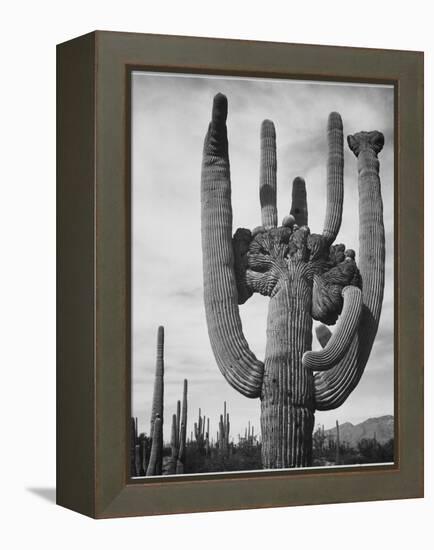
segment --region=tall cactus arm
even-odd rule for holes
[[[232,222],[231,189],[226,120],[227,114],[227,99],[223,94],[217,94],[214,99],[211,122],[204,143],[201,184],[201,205],[204,293],[205,308],[210,342],[219,368],[229,384],[242,394],[252,398],[259,397],[261,393],[264,365],[252,353],[244,336],[238,306],[238,295],[235,277],[232,241]]]
[[[260,138],[260,200],[261,208],[262,226],[268,229],[277,226],[276,188],[276,173],[277,169],[276,152],[276,137],[275,128],[273,122],[269,120],[264,120],[261,125]]]
[[[156,363],[153,396],[150,431],[150,437],[153,437],[154,422],[157,414],[160,418],[163,424],[164,400],[164,327],[159,325],[157,333],[157,344]]]
[[[337,237],[341,224],[344,192],[343,179],[344,160],[343,143],[343,128],[341,116],[335,112],[329,114],[327,129],[328,152],[327,169],[327,199],[326,214],[324,223],[323,234],[330,246]]]
[[[358,330],[344,358],[329,371],[316,373],[314,378],[316,406],[318,410],[330,410],[340,406],[357,385],[362,375],[370,354],[378,328],[382,305],[384,286],[385,244],[379,163],[377,156],[384,144],[384,136],[379,132],[361,132],[348,138],[349,146],[358,159],[359,219],[360,228],[359,233],[360,248],[359,255],[359,267],[363,284],[362,296],[363,302],[362,312]]]
[[[296,223],[299,227],[308,225],[308,212],[307,201],[306,186],[305,181],[302,177],[297,177],[293,180],[292,189],[292,203],[290,213],[294,218]]]
[[[331,369],[334,366],[343,358],[355,336],[359,323],[362,306],[361,290],[353,286],[347,286],[342,290],[343,300],[343,307],[339,322],[335,331],[330,339],[323,349],[319,351],[309,351],[304,354],[302,362],[304,367],[316,371],[323,371]]]

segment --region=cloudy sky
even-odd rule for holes
[[[331,428],[336,419],[356,423],[370,417],[393,413],[393,88],[385,86],[321,83],[301,81],[177,75],[134,72],[132,83],[132,303],[133,415],[138,417],[140,430],[148,433],[154,374],[157,325],[165,326],[165,440],[170,439],[170,419],[181,396],[183,379],[189,380],[189,434],[200,408],[211,420],[211,437],[215,435],[225,399],[231,418],[231,436],[243,433],[249,419],[259,432],[260,402],[242,396],[229,386],[217,368],[208,339],[203,303],[200,216],[200,177],[203,140],[209,122],[213,96],[220,91],[229,98],[228,129],[234,227],[255,227],[260,224],[259,189],[259,130],[262,119],[269,118],[275,122],[277,137],[277,175],[279,220],[289,213],[292,181],[295,176],[304,176],[307,185],[309,224],[312,232],[321,233],[325,213],[326,149],[326,126],[328,114],[337,110],[343,118],[345,136],[361,130],[381,130],[385,136],[385,146],[380,156],[386,237],[386,286],[380,327],[366,370],[358,386],[342,407],[333,411],[316,413],[316,422]],[[342,227],[337,240],[358,251],[358,208],[356,159],[345,144],[345,194]],[[268,298],[255,294],[241,309],[244,332],[253,352],[263,361]],[[314,337],[314,349],[318,346]]]

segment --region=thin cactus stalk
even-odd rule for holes
[[[155,446],[160,446],[154,452],[157,462],[155,465],[151,465],[151,459],[150,459],[146,475],[162,475],[163,445],[163,424],[164,402],[164,327],[160,326],[157,333],[157,344],[156,363],[154,387],[150,429],[151,445],[151,458]],[[155,438],[154,436],[155,424],[157,418],[159,419],[160,431]],[[149,471],[154,473],[148,473]]]
[[[180,439],[180,434],[181,414],[181,402],[179,399],[177,402],[176,422],[176,445],[179,449]]]
[[[225,443],[224,426],[223,415],[220,415],[219,427],[218,438],[218,446],[220,454],[222,454],[226,451],[224,451]]]
[[[205,451],[207,456],[211,455],[210,454],[210,441],[209,437],[210,431],[210,427],[209,418],[207,418],[207,424],[205,436]]]
[[[226,407],[226,402],[225,400],[223,414],[220,415],[219,425],[219,429],[217,433],[217,441],[219,453],[222,457],[226,457],[228,455],[229,447],[230,421],[229,414]]]
[[[229,413],[227,413],[226,416],[225,435],[225,446],[227,450],[229,446],[230,429],[230,426]]]
[[[177,474],[181,474],[184,473],[185,464],[186,446],[187,422],[187,398],[188,384],[187,379],[184,379],[183,390],[183,394],[181,414],[181,422],[179,432],[179,448],[177,460],[176,471]]]
[[[177,462],[179,450],[178,442],[177,427],[177,414],[173,414],[172,418],[171,435],[171,454],[170,459],[168,465],[167,473],[170,475],[176,473]]]
[[[135,446],[135,476],[140,476],[141,474],[141,468],[142,464],[141,455],[141,447],[139,443],[138,442]]]
[[[154,423],[156,416],[160,416],[161,423],[163,423],[164,403],[164,327],[160,326],[157,333],[157,343],[156,364],[154,386],[152,409],[151,416],[150,437],[153,438],[153,433]]]
[[[369,357],[378,327],[383,296],[385,247],[378,156],[385,140],[380,132],[362,132],[348,138],[348,144],[358,159],[359,185],[359,267],[356,263],[354,251],[334,242],[341,226],[344,188],[343,171],[343,125],[339,113],[330,113],[327,126],[327,204],[322,234],[313,234],[307,226],[307,199],[304,179],[296,178],[293,183],[293,205],[279,227],[277,221],[276,192],[276,136],[273,123],[267,120],[262,124],[260,134],[260,196],[262,225],[253,230],[238,229],[232,237],[231,185],[226,121],[228,100],[219,93],[214,99],[211,122],[204,143],[201,186],[204,299],[209,336],[217,365],[230,385],[247,397],[261,399],[262,464],[264,468],[276,468],[310,466],[312,462],[312,437],[315,410],[330,410],[340,406],[357,386]],[[239,308],[254,292],[270,297],[267,325],[267,342],[264,362],[257,359],[250,349],[242,330]],[[338,323],[333,335],[325,328],[317,329],[323,350],[311,352],[313,319],[325,326]]]
[[[199,407],[198,422],[194,422],[194,433],[196,441],[197,446],[200,452],[205,452],[205,416],[202,417],[201,413],[201,409]]]
[[[181,421],[181,427],[180,425],[181,433],[181,437],[179,449],[177,462],[176,465],[176,474],[180,474],[184,473],[185,465],[185,457],[186,441],[185,436],[186,432],[184,424]]]
[[[143,438],[142,436],[140,441],[141,449],[141,474],[146,475],[147,468],[148,464],[147,459],[148,461],[148,439],[142,434]]]
[[[336,422],[336,465],[339,465],[340,463],[340,442],[339,423],[337,419]]]
[[[156,416],[154,420],[154,427],[150,457],[148,467],[146,472],[146,476],[154,476],[162,474],[162,456],[163,440],[162,421],[160,417]]]

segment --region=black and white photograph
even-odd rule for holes
[[[383,84],[135,71],[131,73],[130,121],[131,319],[131,397],[130,478],[230,473],[272,470],[360,467],[395,463],[394,230],[394,86]]]

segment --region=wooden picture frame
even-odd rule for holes
[[[57,504],[95,518],[177,513],[423,497],[423,53],[416,52],[305,45],[96,31],[57,46],[58,234],[57,479]],[[395,88],[395,399],[395,437],[397,456],[394,466],[320,471],[293,470],[176,478],[131,480],[129,476],[128,444],[130,400],[130,331],[129,308],[130,253],[129,184],[130,74],[134,68],[158,71],[393,84]]]

